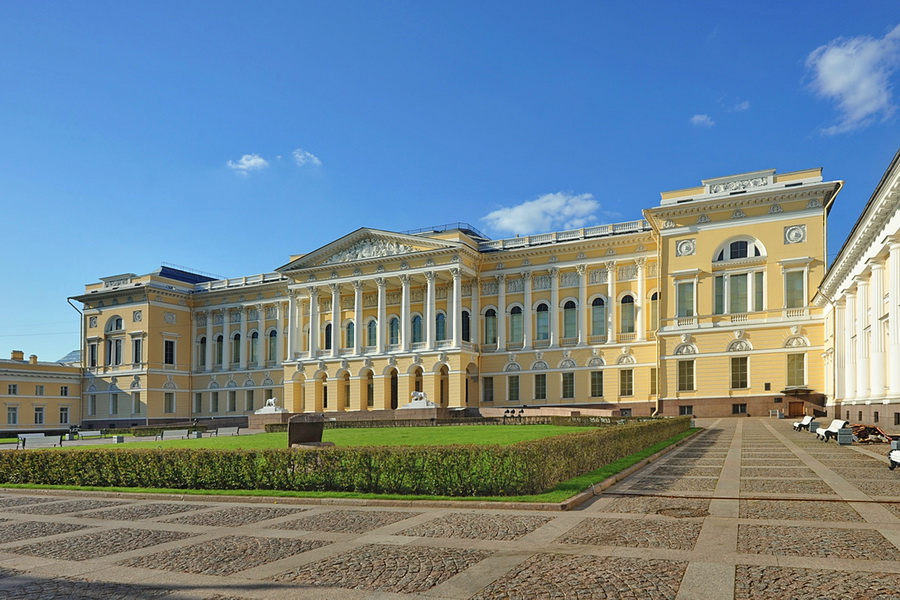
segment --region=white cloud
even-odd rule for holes
[[[711,127],[715,125],[714,121],[706,114],[696,114],[691,117],[690,122],[696,126]]]
[[[742,112],[750,109],[750,102],[746,100],[735,104],[731,109],[735,112]]]
[[[322,162],[317,156],[301,148],[298,148],[293,151],[292,155],[297,165],[301,167],[308,164],[318,167],[322,166]]]
[[[525,235],[534,233],[582,227],[596,220],[594,213],[600,208],[599,202],[594,199],[592,194],[583,194],[577,195],[563,192],[542,195],[536,199],[511,207],[502,208],[494,211],[482,218],[494,231]]]
[[[852,38],[838,38],[810,53],[805,64],[813,74],[812,88],[818,95],[835,101],[841,115],[838,123],[823,130],[824,134],[829,135],[851,131],[869,125],[879,114],[884,118],[890,117],[896,107],[893,102],[890,77],[900,64],[900,24],[882,38],[878,39],[865,35]]]
[[[228,167],[240,174],[245,175],[252,171],[258,171],[266,168],[270,165],[267,161],[257,154],[247,154],[242,156],[237,162],[230,160],[226,163]]]

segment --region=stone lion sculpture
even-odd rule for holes
[[[427,401],[427,396],[425,392],[417,391],[413,391],[411,395],[411,400],[414,401]]]
[[[265,401],[265,406],[268,407],[275,407],[276,405],[276,399],[274,398],[270,398]]]

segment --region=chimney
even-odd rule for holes
[[[29,363],[33,365],[36,365],[38,361],[38,359],[37,355],[32,354],[29,358]]]
[[[11,353],[11,360],[23,361],[24,359],[24,352],[20,350],[13,350]]]

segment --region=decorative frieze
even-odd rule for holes
[[[410,253],[416,251],[410,246],[390,241],[371,238],[359,241],[348,248],[337,253],[319,263],[321,265],[340,263],[358,260],[371,259]]]
[[[768,185],[768,177],[755,177],[750,179],[734,180],[710,185],[709,190],[711,194],[715,194],[739,191],[743,191]]]
[[[550,289],[551,285],[551,277],[548,275],[534,276],[533,287],[536,290],[543,290]]]
[[[511,278],[507,280],[507,293],[515,293],[524,291],[524,279],[520,278]]]
[[[560,287],[576,287],[580,285],[580,275],[576,272],[566,272],[560,275]]]

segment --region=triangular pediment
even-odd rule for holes
[[[389,259],[396,256],[413,255],[418,253],[439,250],[455,249],[461,247],[458,242],[439,240],[366,228],[362,228],[312,252],[304,255],[277,269],[278,272],[284,272],[321,267],[326,267],[368,261]]]

